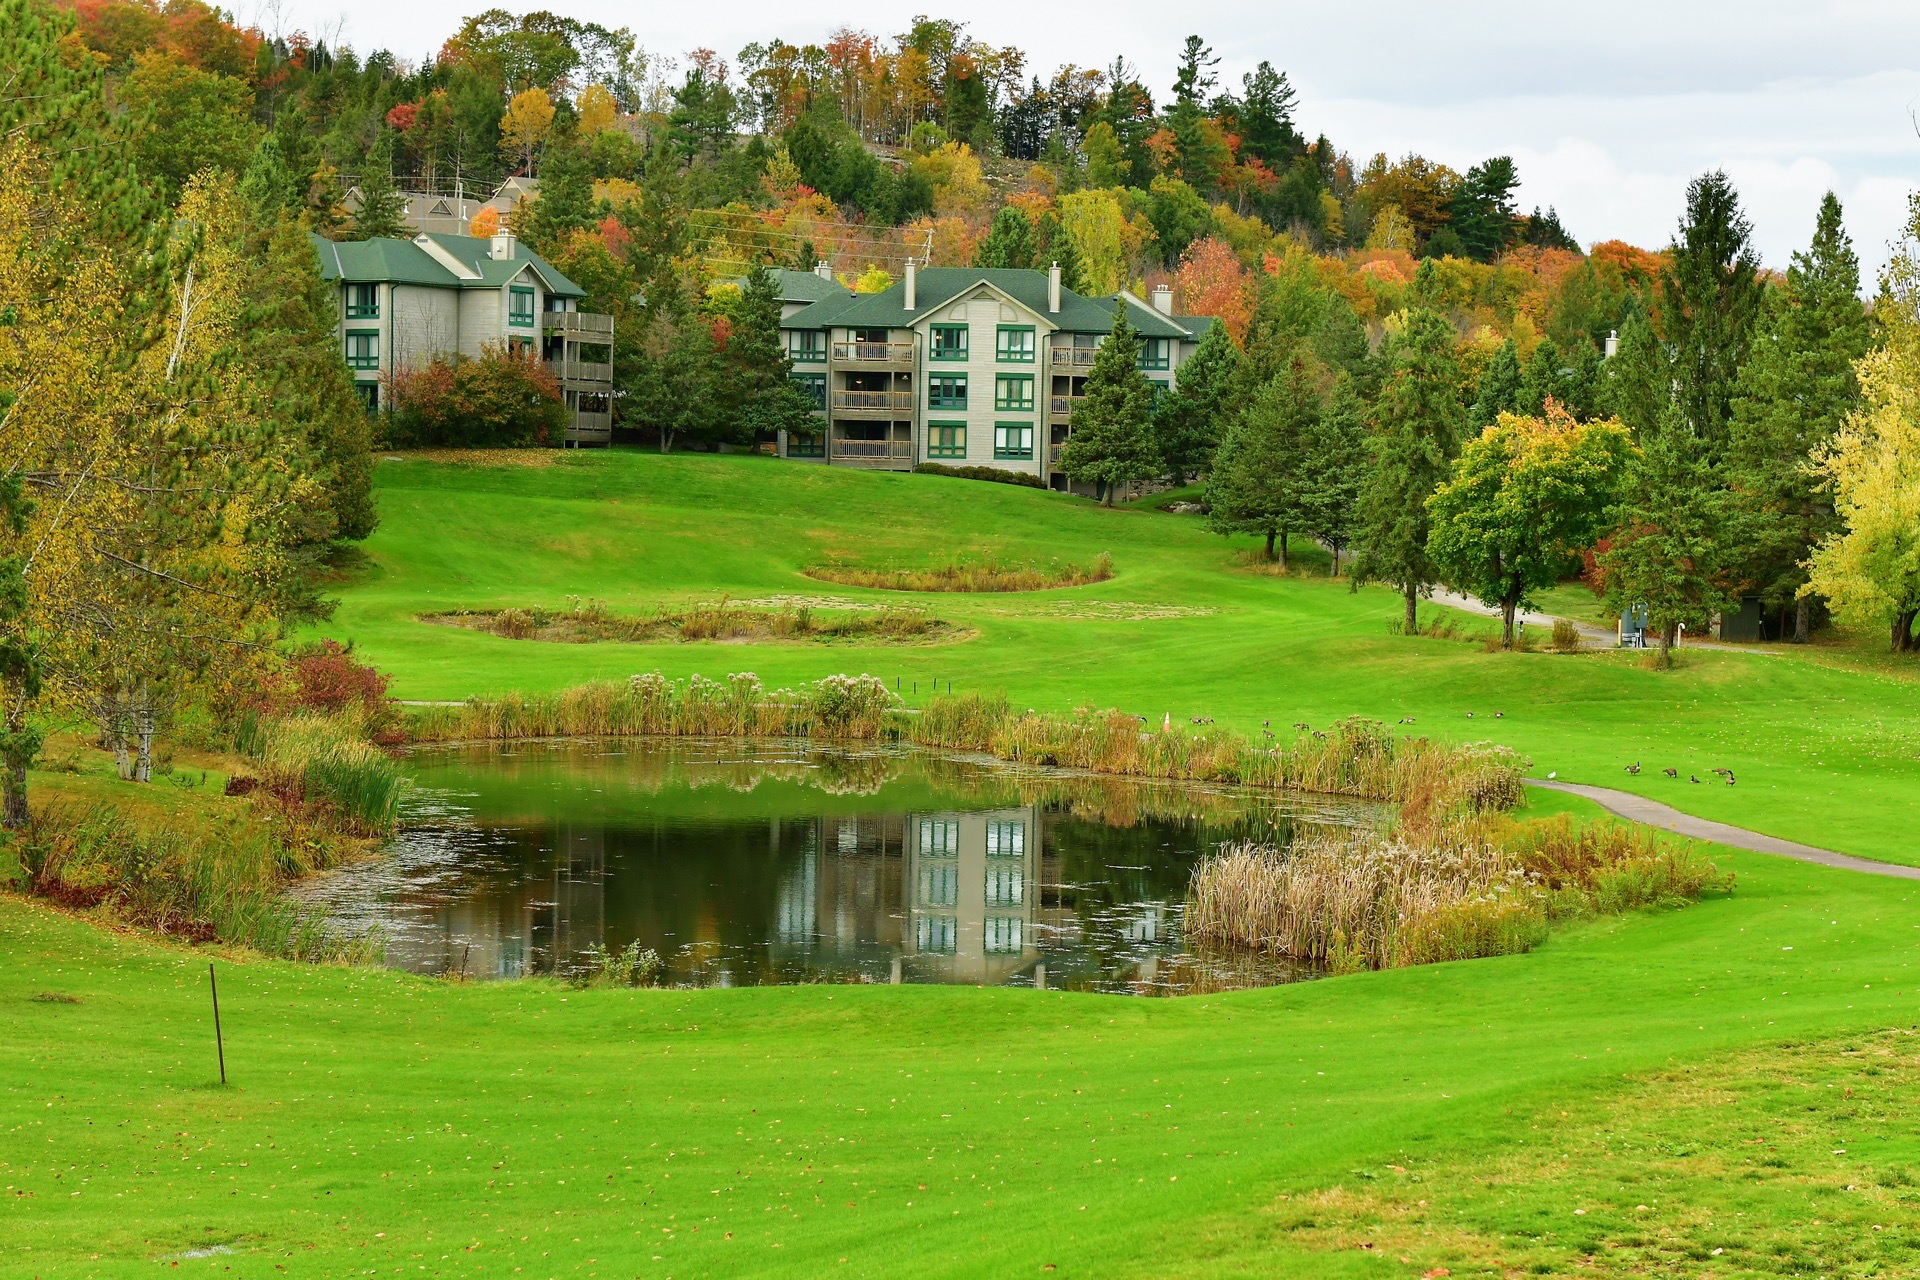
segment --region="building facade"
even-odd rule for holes
[[[820,426],[817,435],[789,435],[778,447],[782,456],[844,466],[907,470],[923,463],[990,467],[1033,474],[1055,489],[1070,487],[1056,468],[1095,356],[1122,306],[1141,340],[1140,368],[1159,390],[1174,388],[1181,363],[1196,349],[1212,319],[1174,316],[1171,291],[1157,289],[1152,304],[1124,292],[1109,298],[1086,297],[1062,287],[1059,271],[916,267],[910,263],[903,280],[880,294],[855,295],[825,280],[807,285],[803,273],[784,273],[779,283],[791,377],[813,397]]]
[[[437,358],[476,358],[492,346],[539,356],[557,376],[570,414],[565,443],[571,447],[611,443],[612,317],[579,311],[583,290],[508,232],[486,239],[423,232],[413,238],[338,242],[312,236],[323,278],[337,290],[340,347],[370,413],[382,407],[386,374],[423,367]]]

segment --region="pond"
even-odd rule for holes
[[[485,978],[576,974],[633,941],[660,954],[663,984],[695,987],[808,982],[952,983],[1168,995],[1272,984],[1315,975],[1281,958],[1205,953],[1184,942],[1180,917],[1192,864],[1226,840],[1286,841],[1302,825],[1374,823],[1381,814],[1367,803],[1125,780],[886,745],[829,747],[797,741],[540,740],[421,749],[410,757],[414,788],[399,834],[386,855],[303,883],[298,896],[348,929],[379,928],[391,965],[421,973]]]

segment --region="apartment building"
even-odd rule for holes
[[[1140,368],[1157,387],[1168,390],[1213,320],[1173,315],[1171,290],[1157,289],[1150,303],[1124,292],[1111,297],[1086,297],[1063,287],[1057,266],[1049,271],[964,268],[919,268],[909,263],[903,280],[880,294],[853,295],[823,279],[818,286],[803,282],[806,273],[785,272],[779,282],[792,377],[814,397],[820,426],[816,435],[789,434],[777,447],[782,456],[834,465],[903,470],[928,462],[957,466],[986,466],[1034,474],[1056,489],[1070,487],[1056,468],[1097,351],[1122,306],[1141,339]]]
[[[579,311],[585,291],[507,232],[487,238],[423,232],[410,239],[384,238],[342,243],[312,236],[323,278],[338,291],[340,348],[370,413],[381,406],[383,374],[424,366],[437,357],[476,357],[492,345],[538,354],[556,374],[571,415],[564,443],[575,446],[611,443],[612,317]]]

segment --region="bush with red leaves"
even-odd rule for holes
[[[256,709],[275,714],[304,710],[334,713],[357,710],[372,741],[386,747],[399,746],[406,740],[398,705],[387,693],[389,678],[370,665],[357,662],[349,651],[330,638],[296,652],[288,666],[286,684],[257,700]]]

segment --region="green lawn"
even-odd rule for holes
[[[1253,542],[1208,535],[1200,518],[1148,508],[1116,509],[1029,489],[936,477],[864,473],[755,458],[617,453],[566,453],[549,466],[471,467],[409,459],[380,465],[382,527],[366,547],[372,567],[341,590],[342,604],[327,628],[394,676],[397,696],[422,700],[551,687],[657,668],[675,676],[752,670],[773,685],[862,670],[899,680],[908,697],[942,686],[1006,691],[1018,703],[1044,709],[1113,704],[1155,719],[1206,716],[1244,728],[1365,713],[1443,737],[1495,738],[1532,756],[1538,774],[1634,789],[1704,816],[1885,860],[1920,863],[1908,816],[1920,808],[1920,684],[1913,667],[1850,648],[1691,653],[1678,673],[1646,671],[1635,653],[1497,655],[1472,641],[1396,637],[1397,598],[1324,579],[1324,555],[1303,576],[1277,577],[1242,566]],[[418,614],[455,607],[564,606],[572,594],[635,610],[699,600],[801,597],[898,602],[899,595],[816,583],[799,570],[835,559],[864,565],[915,564],[990,551],[1004,560],[1085,562],[1111,551],[1117,576],[1095,586],[1020,595],[910,597],[974,631],[970,640],[930,646],[541,644],[421,623]],[[1739,785],[1727,788],[1709,770],[1731,767]],[[1476,635],[1489,624],[1462,618]]]
[[[746,1275],[1419,1276],[1428,1271],[1621,1275],[1650,1258],[1658,1275],[1903,1274],[1920,1245],[1920,1139],[1902,1118],[1920,1063],[1908,1028],[1920,1020],[1916,886],[1716,850],[1739,877],[1738,892],[1681,911],[1612,919],[1562,931],[1536,953],[1177,1001],[940,987],[578,992],[539,982],[455,986],[393,973],[222,960],[221,992],[230,1088],[216,1088],[204,952],[165,947],[0,898],[0,1186],[6,1187],[0,1273],[43,1276],[130,1275],[145,1258],[247,1274],[722,1276]]]

